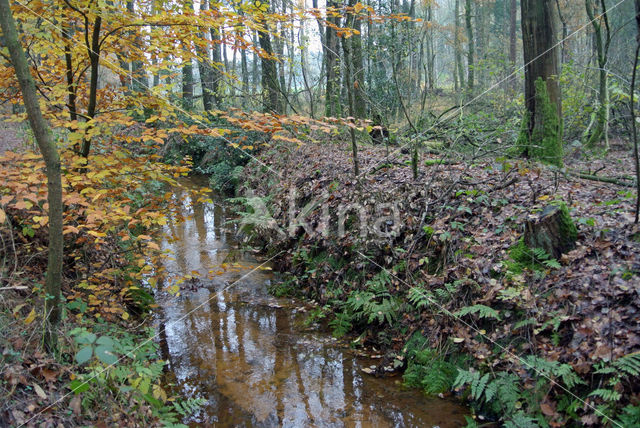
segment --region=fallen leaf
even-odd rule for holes
[[[36,316],[35,310],[33,309],[32,309],[28,316],[25,318],[24,322],[27,326],[28,325],[33,322]]]
[[[34,390],[38,396],[42,399],[47,399],[47,396],[43,389],[37,384],[35,383],[31,384],[33,385]]]
[[[82,409],[81,404],[81,396],[79,395],[74,395],[74,396],[71,400],[69,406],[73,412],[75,416],[80,416],[81,414]]]

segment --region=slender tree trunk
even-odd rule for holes
[[[278,80],[278,73],[275,61],[273,58],[273,51],[271,43],[270,34],[268,28],[265,28],[264,31],[259,31],[259,43],[262,50],[267,54],[268,58],[261,57],[262,79],[263,100],[265,110],[272,113],[281,114],[282,110],[280,99],[280,90]],[[265,27],[268,25],[264,22]]]
[[[511,90],[515,92],[516,86],[516,53],[517,31],[517,0],[510,0],[509,21],[509,69],[509,85]]]
[[[569,41],[568,34],[568,24],[566,18],[562,12],[559,0],[556,0],[556,4],[559,18],[562,26],[562,38],[560,60],[560,68],[562,68],[562,65],[568,61],[568,50],[569,46],[568,45]]]
[[[303,83],[308,96],[311,117],[315,119],[315,112],[314,95],[309,83],[308,67],[308,50],[306,44],[307,40],[306,39],[304,28],[304,23],[299,30],[299,40],[300,60],[301,72],[303,79]]]
[[[352,148],[352,152],[354,167],[354,174],[357,178],[359,174],[359,165],[357,151],[357,145],[355,133],[355,125],[353,117],[355,116],[354,105],[354,96],[352,76],[352,53],[351,38],[342,38],[342,45],[344,54],[345,76],[348,97],[349,113],[352,118],[349,129],[351,138]]]
[[[94,23],[91,40],[91,46],[87,48],[90,61],[90,75],[89,100],[87,110],[87,116],[91,121],[95,116],[97,105],[97,99],[98,79],[100,55],[100,36],[102,20],[101,16],[97,15],[94,21]],[[85,136],[82,143],[81,154],[83,157],[87,158],[90,152],[91,144],[91,140],[89,137]],[[89,130],[89,126],[86,131],[87,133]]]
[[[220,34],[220,30],[217,28],[210,28],[210,35],[212,42],[212,58],[211,81],[207,86],[217,106],[221,105],[220,85],[222,81],[222,73],[220,69],[222,60],[222,46]]]
[[[340,115],[340,67],[338,63],[338,57],[339,41],[335,29],[327,26],[325,32],[326,51],[325,57],[326,84],[325,89],[326,93],[325,98],[325,116],[335,117]],[[333,25],[340,26],[340,17],[327,16],[327,20]],[[334,1],[328,0],[327,7],[336,7],[337,5]]]
[[[214,95],[212,90],[213,68],[210,59],[209,47],[203,48],[198,48],[198,63],[200,74],[200,79],[202,91],[203,108],[205,112],[213,109],[214,101]],[[205,0],[200,3],[200,11],[201,13],[208,10],[208,0]],[[203,33],[198,33],[198,37],[202,39],[206,38],[210,38],[210,35]]]
[[[349,50],[351,57],[351,68],[352,72],[351,77],[353,87],[351,88],[353,93],[354,109],[350,114],[357,118],[364,118],[367,112],[366,99],[364,92],[364,86],[365,80],[363,60],[362,47],[361,24],[355,13],[350,15],[348,24],[349,28],[353,28],[357,33],[350,37]],[[355,0],[349,0],[348,6],[353,7],[358,2]]]
[[[183,107],[187,110],[191,110],[193,107],[193,69],[191,55],[191,46],[189,41],[184,42],[182,47],[183,51],[182,68],[182,95]],[[185,14],[189,14],[193,12],[193,2],[189,0],[184,3],[184,10]]]
[[[475,52],[475,46],[473,30],[472,24],[471,5],[471,0],[466,0],[465,13],[465,22],[468,41],[467,60],[468,69],[467,86],[470,95],[472,95],[474,88],[474,78],[475,66],[474,62]]]
[[[462,40],[461,42],[462,31],[460,23],[460,0],[455,0],[454,17],[455,36],[454,43],[455,57],[455,61],[457,65],[458,81],[460,91],[465,87],[464,66],[462,60]]]
[[[20,86],[29,121],[46,166],[48,198],[48,224],[49,228],[48,261],[45,285],[44,315],[45,319],[44,336],[44,343],[49,352],[55,353],[57,349],[57,328],[60,318],[60,300],[63,252],[63,214],[61,172],[60,161],[56,145],[51,136],[50,130],[42,115],[34,84],[23,49],[18,40],[15,24],[8,0],[0,0],[0,22],[5,40]]]
[[[142,61],[136,59],[136,60],[131,61],[131,89],[136,93],[145,92],[148,87],[147,75],[143,69],[143,65]],[[126,5],[127,10],[131,15],[133,17],[135,13],[134,1],[129,0]],[[142,42],[137,35],[134,40],[134,45],[137,49],[142,50]]]
[[[76,86],[74,82],[73,61],[71,47],[71,38],[69,26],[64,22],[62,25],[62,36],[65,42],[65,61],[66,77],[68,97],[67,106],[70,116],[70,120],[74,121],[77,120],[76,91]]]
[[[635,0],[636,24],[637,29],[636,40],[636,47],[633,65],[632,77],[630,89],[630,104],[631,120],[633,135],[634,157],[636,180],[636,196],[635,217],[634,221],[637,225],[639,221],[640,211],[640,157],[638,143],[637,127],[635,113],[634,109],[635,105],[635,91],[639,54],[640,56],[640,0]]]
[[[596,20],[593,0],[585,0],[585,5],[588,17],[592,23],[594,30],[594,34],[599,76],[598,107],[595,118],[595,122],[585,137],[585,142],[588,147],[593,147],[603,139],[605,142],[605,149],[609,148],[608,132],[609,112],[608,74],[607,70],[609,46],[611,39],[610,30],[605,0],[600,0],[600,18]],[[604,33],[602,27],[604,24]]]

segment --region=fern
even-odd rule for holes
[[[506,421],[503,426],[506,428],[536,428],[540,426],[537,423],[536,419],[527,416],[523,411],[519,411],[513,415],[510,420]]]
[[[459,369],[458,371],[458,375],[454,382],[453,387],[458,388],[469,384],[471,391],[471,397],[475,400],[479,400],[485,390],[485,388],[489,379],[489,372],[483,376],[477,371],[470,371]]]
[[[536,319],[534,318],[530,318],[523,320],[519,321],[514,324],[513,329],[516,330],[525,326],[532,325],[536,325],[537,323]]]
[[[533,355],[529,355],[523,359],[528,368],[541,373],[548,377],[555,377],[560,378],[567,388],[571,388],[577,385],[585,383],[575,372],[569,364],[563,364],[556,361],[549,361]]]
[[[352,318],[350,314],[346,312],[337,312],[334,319],[329,322],[329,326],[332,328],[334,337],[339,338],[350,332],[353,326],[352,323]]]
[[[177,401],[173,403],[174,408],[178,413],[184,417],[190,416],[196,412],[201,407],[208,401],[203,398],[190,398],[183,401]]]
[[[623,372],[627,375],[635,377],[640,375],[640,352],[634,352],[636,353],[629,354],[619,358],[613,362],[613,365],[619,370]]]
[[[640,406],[629,405],[624,408],[617,421],[620,426],[627,427],[640,426]]]
[[[589,393],[590,398],[592,396],[599,397],[608,402],[614,402],[618,401],[623,397],[620,393],[614,390],[606,389],[597,389]]]
[[[459,317],[469,314],[477,314],[481,318],[492,318],[497,320],[501,319],[499,315],[498,311],[494,310],[494,309],[484,305],[479,304],[471,306],[466,306],[454,314]]]
[[[410,303],[418,309],[420,309],[432,305],[435,301],[434,295],[430,292],[419,287],[412,287],[408,293],[408,299]]]

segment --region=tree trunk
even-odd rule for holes
[[[209,49],[207,46],[204,50],[203,48],[198,48],[198,63],[200,75],[200,80],[202,92],[203,108],[205,112],[213,109],[214,101],[214,96],[212,91],[213,68],[210,60]],[[200,5],[200,10],[201,12],[208,10],[208,0],[203,0]],[[211,36],[202,33],[198,33],[199,38],[208,38]]]
[[[189,41],[183,43],[182,47],[183,51],[182,68],[182,94],[183,108],[190,111],[193,107],[193,69],[191,55],[191,46]],[[184,3],[184,10],[185,14],[193,13],[193,4],[191,0]]]
[[[361,25],[355,14],[349,15],[348,27],[353,29],[358,33],[351,36],[349,45],[351,74],[354,110],[349,113],[356,118],[365,118],[367,110],[366,100],[364,92],[364,86],[365,80],[363,60],[362,47]],[[357,0],[349,0],[348,6],[352,7],[356,5]]]
[[[134,93],[146,92],[148,86],[147,75],[143,68],[143,62],[137,59],[131,61],[131,88]],[[134,2],[131,0],[126,3],[127,10],[133,18],[135,11]],[[142,42],[137,34],[134,39],[134,46],[143,52]]]
[[[354,167],[354,174],[357,178],[359,174],[359,165],[357,153],[357,146],[355,132],[355,125],[353,118],[355,116],[354,105],[354,96],[352,76],[352,55],[353,55],[351,43],[352,38],[342,38],[342,45],[344,53],[345,77],[347,92],[349,109],[349,113],[352,118],[351,123],[349,128],[352,146],[352,152]]]
[[[326,83],[325,90],[325,115],[331,117],[336,117],[340,115],[340,67],[338,63],[338,57],[339,41],[335,29],[327,26],[325,32],[325,39],[326,43],[325,58]],[[327,20],[331,25],[340,26],[340,17],[327,16]],[[326,6],[335,8],[338,5],[333,1],[328,1]]]
[[[222,46],[220,34],[220,30],[217,28],[210,28],[210,35],[212,42],[212,58],[211,79],[207,86],[208,89],[211,94],[216,105],[220,106],[221,102],[220,89],[220,85],[222,81],[222,73],[220,70],[222,59]]]
[[[473,32],[471,14],[471,0],[466,0],[465,13],[465,19],[467,36],[468,40],[467,62],[468,68],[467,87],[470,97],[473,93],[474,87],[474,71],[475,66],[474,62],[475,50],[474,36]]]
[[[280,100],[280,90],[278,80],[278,73],[275,61],[273,58],[273,51],[269,31],[267,27],[263,31],[259,31],[259,43],[262,50],[267,54],[268,58],[261,57],[262,79],[263,100],[265,110],[272,113],[279,114],[282,112]],[[264,22],[265,27],[268,25]]]
[[[509,15],[510,24],[509,31],[509,71],[510,75],[509,80],[509,86],[512,91],[515,91],[516,87],[516,60],[517,24],[517,0],[511,0]]]
[[[557,78],[558,72],[558,62],[556,44],[556,30],[552,12],[552,0],[522,0],[521,5],[524,63],[525,61],[525,102],[526,110],[518,143],[518,148],[526,157],[536,158],[546,163],[562,166],[562,130],[561,95]]]
[[[596,20],[593,2],[595,0],[585,0],[585,4],[587,15],[593,26],[596,52],[598,65],[599,77],[598,106],[596,113],[594,126],[591,127],[585,138],[585,144],[589,147],[593,147],[603,139],[607,150],[609,147],[608,133],[609,111],[608,75],[607,71],[608,54],[611,37],[605,0],[601,0],[600,18]],[[604,33],[602,28],[604,22]]]
[[[52,354],[57,350],[57,328],[60,318],[60,304],[61,276],[63,256],[63,213],[60,159],[48,125],[43,118],[36,92],[35,86],[22,47],[19,43],[14,21],[8,0],[0,0],[0,24],[20,86],[29,121],[46,166],[49,213],[49,229],[48,262],[45,283],[46,296],[44,302],[44,315],[45,319],[44,344]]]
[[[640,217],[640,156],[638,144],[637,127],[634,109],[635,105],[635,91],[638,63],[640,52],[640,0],[635,0],[636,25],[637,29],[636,40],[636,46],[630,90],[630,113],[632,125],[635,169],[636,181],[636,202],[634,223],[638,224]]]
[[[88,54],[90,61],[90,75],[89,100],[87,110],[87,116],[91,121],[95,116],[97,105],[97,95],[99,71],[100,53],[100,36],[102,20],[101,16],[97,15],[94,22],[91,40],[91,46],[87,46]],[[91,144],[91,140],[89,137],[85,136],[83,140],[81,151],[81,155],[86,158],[87,158],[90,152]],[[91,127],[90,125],[85,131],[85,135],[86,135]],[[90,29],[86,28],[86,32]]]
[[[459,4],[460,0],[455,0],[454,14],[455,40],[454,38],[455,61],[457,65],[458,81],[460,91],[465,87],[464,66],[462,60],[462,40],[461,42],[462,30],[460,24],[460,6]]]
[[[540,248],[544,250],[547,254],[555,259],[559,259],[561,255],[569,251],[574,248],[577,237],[577,230],[565,205],[550,205],[545,208],[539,217],[531,218],[527,220],[525,225],[524,240],[525,245],[531,249]]]

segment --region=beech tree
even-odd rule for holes
[[[43,117],[40,107],[35,85],[22,47],[19,42],[13,16],[8,0],[0,0],[0,23],[4,36],[5,44],[9,51],[11,60],[21,89],[24,103],[30,125],[46,166],[48,201],[49,206],[48,215],[49,235],[48,260],[45,284],[46,295],[44,303],[45,311],[44,344],[49,351],[54,352],[57,348],[57,335],[56,328],[60,319],[60,298],[63,252],[63,216],[61,170],[61,164],[57,148],[48,125]]]
[[[558,79],[558,61],[556,45],[556,31],[553,10],[554,5],[552,0],[521,0],[523,48],[525,67],[525,105],[526,109],[522,123],[521,131],[517,146],[519,151],[527,157],[538,159],[546,163],[562,166],[562,130],[561,97]]]

